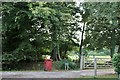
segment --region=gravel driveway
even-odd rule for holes
[[[79,70],[75,71],[57,71],[53,72],[41,71],[6,71],[2,72],[2,78],[79,78],[81,76],[93,76],[94,74],[94,70]],[[113,69],[100,69],[102,70],[97,70],[97,75],[101,75],[114,74],[115,73]]]

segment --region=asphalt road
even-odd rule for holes
[[[6,71],[2,72],[2,78],[79,78],[81,76],[94,76],[94,70],[78,70],[76,71],[56,71],[54,72],[50,71],[52,72],[44,71]],[[101,75],[114,74],[115,73],[113,69],[100,69],[102,70],[97,70],[97,75]]]

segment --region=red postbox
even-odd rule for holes
[[[45,59],[44,62],[44,70],[47,71],[51,71],[52,69],[52,59]]]

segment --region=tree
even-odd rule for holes
[[[3,48],[3,61],[17,62],[24,61],[36,61],[37,63],[38,57],[40,57],[44,54],[50,54],[53,58],[53,60],[60,60],[61,56],[63,56],[67,51],[70,48],[69,45],[74,44],[74,43],[71,38],[73,37],[72,30],[74,25],[70,25],[74,23],[72,21],[71,23],[72,17],[72,13],[74,9],[74,3],[70,3],[68,4],[64,2],[63,3],[55,2],[56,3],[38,2],[33,3],[21,2],[22,3],[14,2],[16,3],[10,2],[12,3],[3,3],[2,8],[3,6],[3,13],[2,17],[3,19],[3,23],[2,40],[3,40],[2,44],[4,45]],[[67,46],[67,48],[65,49],[61,48],[64,46]]]
[[[115,66],[115,70],[118,74],[118,75],[120,79],[119,73],[120,75],[120,54],[114,54],[113,59],[112,57],[114,68]]]
[[[119,24],[119,6],[120,8],[119,4],[120,4],[119,2],[115,3],[110,3],[108,2],[104,3],[83,3],[83,5],[84,9],[88,10],[90,14],[90,15],[87,21],[86,32],[86,38],[84,42],[84,44],[87,48],[92,49],[100,49],[104,47],[110,48],[111,52],[110,56],[112,57],[114,53],[115,45],[120,45],[119,43],[119,39],[120,40],[118,35],[120,35],[119,32],[120,32],[119,29],[120,31]]]
[[[29,51],[32,47],[31,43],[30,45],[30,40],[29,40],[31,35],[30,35],[28,31],[29,31],[32,26],[30,20],[28,16],[25,12],[26,11],[30,12],[27,10],[29,9],[27,5],[27,3],[3,3],[3,13],[2,17],[3,21],[2,22],[3,26],[2,29],[3,29],[2,33],[2,37],[3,53],[3,61],[7,61],[6,60],[10,61],[14,61],[18,62],[17,61],[29,59],[35,55],[33,53],[32,55],[32,51],[30,56],[26,56]],[[25,47],[28,46],[27,48]],[[26,52],[23,51],[28,51]]]
[[[61,54],[59,53],[63,51],[60,51],[60,46],[61,46],[60,44],[62,40],[63,42],[69,39],[68,37],[72,36],[70,35],[71,31],[70,29],[71,29],[70,21],[72,17],[71,15],[73,7],[74,7],[74,4],[72,3],[68,3],[70,4],[63,2],[64,3],[56,2],[54,3],[46,3],[40,7],[38,6],[37,5],[33,11],[33,12],[37,12],[33,14],[37,15],[35,16],[38,17],[42,17],[42,15],[41,15],[42,13],[40,14],[41,11],[43,11],[43,9],[46,9],[47,14],[45,14],[43,13],[44,14],[46,19],[43,20],[47,20],[49,21],[45,24],[50,25],[46,27],[48,27],[48,30],[50,34],[50,36],[49,34],[50,38],[49,40],[50,40],[52,44],[51,43],[52,50],[51,48],[52,54],[52,55],[53,60],[59,60],[61,59],[60,55]]]

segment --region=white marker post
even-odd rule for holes
[[[120,80],[120,74],[118,74],[118,80]]]
[[[65,70],[68,70],[69,68],[69,63],[65,63]]]
[[[80,63],[80,69],[83,70],[83,59],[84,57],[82,53]]]
[[[97,61],[95,55],[94,58],[94,76],[97,76]]]

